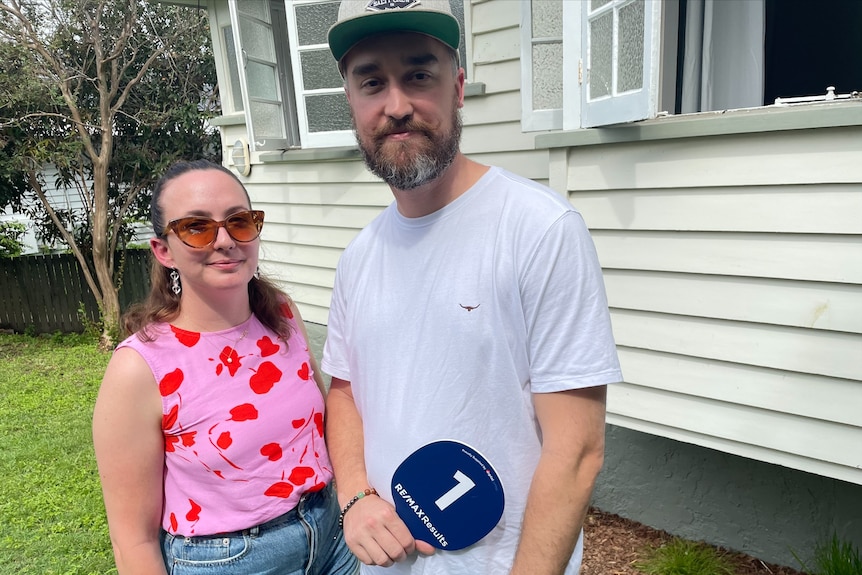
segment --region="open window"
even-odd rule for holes
[[[328,48],[327,33],[337,17],[340,0],[228,0],[231,25],[225,28],[224,48],[234,53],[226,57],[232,85],[239,86],[241,94],[233,94],[234,111],[244,111],[251,151],[285,150],[292,148],[347,146],[355,144],[349,110],[340,74]],[[449,0],[453,13],[459,20],[464,31],[464,0]],[[466,59],[465,43],[462,35],[461,59]]]
[[[525,131],[543,129],[570,129],[617,124],[655,117],[661,112],[673,114],[702,112],[773,105],[777,98],[823,95],[831,85],[836,88],[836,100],[854,91],[862,91],[862,59],[857,56],[858,23],[862,21],[862,3],[857,0],[834,0],[819,4],[805,0],[585,0],[578,2],[551,0],[550,4],[562,2],[562,34],[544,34],[536,23],[547,0],[525,1],[522,59],[531,65],[523,66],[523,124]],[[561,83],[549,84],[547,78],[556,76],[542,67],[555,64],[562,68],[562,119],[535,104],[554,97]],[[535,55],[537,48],[562,36],[562,58],[540,60]]]
[[[290,67],[289,55],[283,43],[277,40],[286,37],[286,22],[283,4],[264,1],[229,0],[229,5],[243,105],[246,116],[251,148],[256,151],[285,149],[299,145],[300,141],[289,71]]]

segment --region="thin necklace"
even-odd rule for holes
[[[236,354],[236,347],[247,335],[250,330],[247,326],[233,343],[226,347],[229,351],[225,354],[225,348],[219,350],[219,358],[224,355],[223,361],[228,364],[232,364],[234,360],[233,355],[230,353]],[[226,341],[230,342],[232,339],[218,332],[208,331],[198,331],[202,339],[206,339],[209,345],[218,350],[217,346],[207,338],[204,337],[205,335],[216,336]],[[227,328],[231,330],[235,328]]]

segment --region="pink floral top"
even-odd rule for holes
[[[287,345],[253,316],[244,323],[226,331],[207,333],[190,332],[165,324],[151,326],[154,341],[144,342],[133,335],[119,345],[137,350],[152,370],[162,398],[165,457],[163,528],[170,533],[187,536],[216,534],[249,528],[274,518],[294,508],[303,493],[323,489],[333,477],[323,437],[324,400],[314,380],[306,341],[295,325]]]

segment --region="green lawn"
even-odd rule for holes
[[[0,335],[0,490],[0,573],[22,575],[86,575],[115,573],[91,438],[92,408],[109,355],[97,352],[95,339],[78,336],[36,338],[25,336]]]

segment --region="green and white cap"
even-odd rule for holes
[[[460,26],[457,20],[452,14],[448,0],[341,0],[337,21],[328,31],[328,41],[331,52],[339,63],[346,53],[361,41],[370,36],[391,32],[414,32],[424,34],[434,38],[453,49],[457,53],[460,41]]]

